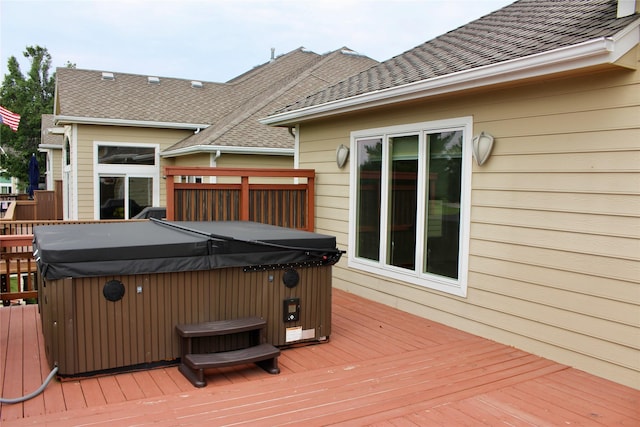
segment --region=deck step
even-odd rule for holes
[[[176,330],[180,336],[187,338],[203,337],[212,336],[226,335],[262,329],[266,327],[266,320],[259,317],[249,317],[245,318],[190,324],[182,324],[176,325]]]

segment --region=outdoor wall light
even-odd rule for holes
[[[349,152],[349,148],[342,144],[337,148],[336,153],[336,162],[338,167],[341,168],[345,165],[348,158]]]
[[[479,135],[475,136],[472,141],[473,151],[473,156],[479,166],[485,163],[490,155],[493,146],[494,140],[493,136],[483,131]]]

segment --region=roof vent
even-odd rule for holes
[[[149,84],[160,84],[160,79],[157,77],[149,76],[147,79]]]
[[[203,87],[203,83],[200,81],[191,81],[191,87],[194,88],[201,88]]]
[[[115,77],[113,73],[111,72],[102,72],[102,80],[115,80]]]

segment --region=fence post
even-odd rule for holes
[[[174,193],[175,189],[174,184],[174,176],[172,173],[170,176],[165,168],[166,190],[166,219],[172,222],[175,218],[174,205]]]
[[[307,176],[307,205],[306,209],[307,213],[307,231],[314,232],[315,230],[314,217],[315,219],[315,191],[314,193],[315,185],[315,176]]]
[[[240,206],[240,220],[244,221],[248,221],[250,217],[249,214],[249,176],[243,175],[241,179],[241,193]]]

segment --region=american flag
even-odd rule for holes
[[[5,124],[9,126],[13,131],[17,131],[19,124],[21,116],[8,110],[1,106],[0,107],[0,124]]]

